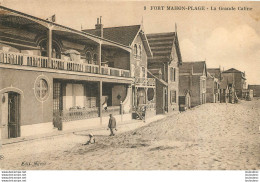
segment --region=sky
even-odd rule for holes
[[[155,1],[151,2],[145,1],[101,1],[77,0],[0,0],[3,6],[35,16],[46,19],[55,13],[57,23],[79,30],[83,27],[83,29],[90,29],[94,28],[98,17],[102,16],[102,22],[105,27],[132,25],[141,24],[142,21],[146,33],[172,32],[176,30],[176,23],[182,57],[184,62],[193,61],[206,61],[208,68],[220,68],[226,70],[230,68],[235,68],[243,72],[245,72],[248,84],[260,84],[260,2],[177,2]],[[166,6],[193,6],[193,8],[203,6],[210,9],[214,7],[218,8],[221,7],[243,7],[254,8],[250,11],[240,10],[233,11],[215,10],[206,10],[202,11],[196,10],[166,10]],[[164,10],[150,10],[151,6],[164,6]]]

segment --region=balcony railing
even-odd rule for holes
[[[90,73],[99,74],[99,67],[98,65],[83,63],[78,63],[70,61],[67,61],[59,59],[55,59],[53,58],[49,61],[47,57],[29,55],[18,53],[1,51],[0,49],[0,64],[9,64],[16,65],[33,67],[46,68],[60,70],[73,71],[86,73]],[[120,77],[124,77],[129,78],[130,76],[130,71],[121,69],[102,66],[101,67],[101,72],[100,74]]]
[[[138,86],[155,86],[155,79],[153,78],[135,78],[135,84]]]

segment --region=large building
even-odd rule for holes
[[[181,66],[180,65],[179,82],[179,92],[183,93],[187,93],[187,91],[190,91],[191,97],[191,107],[207,103],[206,102],[206,92],[207,70],[206,63],[205,61],[202,61],[198,62],[183,62]]]
[[[155,93],[155,78],[148,78],[147,71],[147,61],[149,57],[152,57],[152,52],[142,25],[138,25],[124,26],[103,28],[103,24],[97,24],[95,29],[88,29],[82,31],[95,35],[100,36],[105,38],[122,44],[126,46],[130,46],[132,51],[132,55],[131,53],[129,58],[124,55],[120,55],[121,59],[125,59],[129,65],[131,71],[131,75],[134,79],[134,83],[132,85],[132,103],[133,105],[132,112],[140,116],[141,119],[141,113],[145,108],[147,117],[151,117],[151,116],[155,115],[155,100],[156,102]],[[107,65],[113,65],[117,64],[125,67],[125,62],[119,60],[115,60],[115,62],[109,61]]]
[[[243,89],[244,90],[246,90],[247,89],[245,73],[233,68],[227,70],[222,72],[222,84],[226,84],[223,86],[227,87],[231,87],[230,86],[233,85],[232,87],[234,87],[235,91],[236,94],[238,98],[242,98]]]
[[[0,109],[0,124],[1,138],[12,138],[44,133],[53,131],[53,121],[60,116],[64,122],[63,129],[74,129],[70,127],[80,127],[104,124],[106,118],[112,112],[118,119],[120,113],[130,120],[133,109],[143,104],[149,107],[149,111],[155,113],[155,100],[154,96],[155,84],[154,79],[147,79],[147,58],[152,55],[141,25],[109,29],[104,29],[99,19],[93,34],[89,31],[79,31],[45,20],[0,6],[0,74],[0,94],[1,98]],[[127,39],[120,39],[123,35]]]
[[[160,33],[148,34],[147,37],[153,53],[153,57],[148,59],[148,66],[150,73],[156,76],[156,108],[157,114],[161,114],[168,113],[175,111],[179,111],[178,97],[179,87],[179,67],[182,63],[181,53],[180,51],[177,32],[169,32],[167,33]]]

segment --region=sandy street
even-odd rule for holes
[[[107,136],[108,131],[93,132],[97,137],[97,143],[93,145],[81,145],[86,141],[88,132],[83,132],[45,139],[25,142],[3,146],[0,152],[4,157],[0,162],[1,169],[26,169],[30,170],[41,169],[69,169],[73,170],[84,169],[104,169],[108,170],[113,169],[169,169],[176,170],[181,169],[185,170],[189,169],[230,170],[247,170],[260,169],[260,99],[251,101],[242,101],[238,104],[205,104],[187,111],[150,124],[134,130],[120,133],[113,137]]]

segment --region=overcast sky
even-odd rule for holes
[[[208,68],[220,67],[226,70],[233,67],[241,71],[245,71],[248,84],[260,84],[260,2],[170,2],[120,2],[73,0],[2,0],[2,5],[6,7],[27,13],[44,19],[56,13],[57,23],[80,30],[82,25],[83,29],[94,28],[97,17],[102,16],[102,22],[105,27],[141,24],[142,16],[146,34],[147,33],[175,31],[175,23],[177,23],[177,28],[183,61],[201,61],[206,60]],[[252,7],[253,11],[199,11],[183,10],[185,11],[149,10],[151,6],[156,6],[204,6],[210,10],[211,6],[217,7]],[[146,5],[146,10],[143,9]]]

